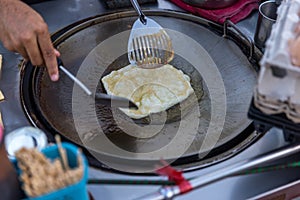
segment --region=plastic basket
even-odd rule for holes
[[[84,172],[82,179],[78,182],[74,184],[49,193],[38,197],[30,198],[24,198],[27,200],[67,200],[65,199],[72,200],[88,200],[89,198],[87,190],[87,185],[86,187],[88,172],[88,167],[87,161],[84,155],[82,153],[81,156],[83,158]],[[68,161],[70,168],[73,168],[77,166],[77,158],[78,148],[75,146],[69,143],[62,143],[62,146],[66,149],[68,160]],[[42,152],[47,158],[51,159],[55,159],[59,157],[60,157],[57,145],[53,145],[47,147],[42,150]]]

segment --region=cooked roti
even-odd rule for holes
[[[140,119],[145,117],[152,113],[158,113],[164,111],[188,98],[194,91],[190,83],[190,77],[174,67],[168,64],[156,69],[147,69],[139,68],[135,66],[129,65],[116,71],[114,71],[102,78],[102,82],[107,93],[113,95],[127,98],[134,102],[139,108],[139,110],[121,109],[125,114],[134,119]]]

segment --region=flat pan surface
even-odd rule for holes
[[[172,12],[171,14],[166,11],[156,11],[146,13],[163,26],[172,38],[176,56],[171,64],[190,76],[193,88],[197,91],[199,87],[203,88],[204,94],[200,95],[196,92],[194,96],[199,103],[182,119],[164,124],[136,124],[126,118],[116,110],[97,105],[92,98],[87,98],[84,94],[69,78],[62,74],[58,83],[52,83],[43,68],[29,69],[24,71],[23,82],[30,82],[33,92],[32,104],[38,108],[37,113],[27,113],[32,118],[36,117],[40,120],[38,124],[49,131],[59,133],[76,144],[83,145],[94,152],[93,155],[114,168],[123,171],[140,171],[140,166],[159,161],[162,158],[170,161],[197,155],[201,158],[211,150],[223,146],[226,150],[231,149],[230,142],[241,134],[252,123],[247,118],[247,113],[256,79],[256,73],[246,56],[233,41],[224,38],[198,23],[186,19],[186,15]],[[137,17],[131,13],[116,14],[96,17],[76,26],[56,39],[55,43],[62,55],[65,67],[78,77],[94,91],[101,91],[100,78],[113,69],[123,67],[128,61],[124,58],[127,48],[127,42],[131,26]],[[129,169],[122,169],[123,162],[134,167]],[[29,73],[34,77],[26,78]]]

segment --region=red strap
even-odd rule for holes
[[[167,176],[169,181],[174,181],[179,188],[181,193],[182,194],[187,192],[193,189],[192,188],[192,187],[188,180],[185,179],[181,171],[177,171],[177,170],[173,168],[164,161],[162,161],[163,165],[164,165],[163,167],[159,167],[156,171],[159,175]]]
[[[194,14],[205,18],[215,22],[223,24],[226,20],[226,19],[230,19],[233,23],[236,23],[247,17],[254,10],[258,9],[258,4],[259,6],[258,0],[240,0],[230,6],[225,8],[215,9],[212,10],[199,8],[195,6],[190,5],[186,3],[182,0],[170,0],[171,2],[175,4],[179,7],[189,12]]]

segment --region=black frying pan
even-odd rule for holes
[[[43,129],[49,134],[59,133],[68,140],[86,148],[97,158],[107,166],[125,172],[145,172],[152,171],[154,164],[158,163],[161,158],[173,162],[183,169],[192,169],[202,167],[227,158],[235,154],[250,144],[259,134],[254,133],[252,122],[246,117],[256,79],[256,65],[259,55],[255,54],[250,63],[247,57],[247,42],[232,30],[228,32],[232,40],[221,37],[222,27],[203,19],[186,14],[169,11],[147,11],[147,15],[152,17],[166,29],[174,41],[175,51],[175,57],[171,64],[191,77],[191,83],[195,91],[187,102],[175,106],[167,111],[165,119],[159,115],[139,120],[132,120],[119,110],[97,105],[93,102],[86,99],[82,92],[69,78],[62,74],[59,81],[55,83],[51,82],[44,68],[35,68],[26,63],[22,66],[21,81],[21,97],[24,110],[32,123]],[[61,53],[61,57],[66,67],[92,89],[105,93],[100,80],[104,75],[129,64],[126,56],[127,40],[130,32],[130,28],[136,17],[134,12],[124,12],[90,18],[69,26],[53,35],[54,44]],[[167,123],[156,123],[164,119]]]

